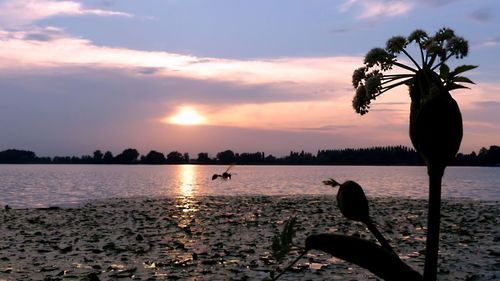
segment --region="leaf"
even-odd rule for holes
[[[450,70],[448,66],[444,63],[442,63],[440,67],[440,74],[441,78],[445,81],[448,81],[449,75],[450,74]]]
[[[457,67],[456,66],[455,70],[450,73],[452,77],[456,75],[464,72],[470,70],[474,69],[478,67],[478,65],[462,65]]]
[[[290,251],[292,247],[293,238],[295,235],[296,217],[292,217],[284,223],[283,231],[279,234],[278,234],[273,237],[272,246],[271,244],[272,255],[278,260],[282,260]]]
[[[446,89],[449,91],[457,89],[470,89],[469,87],[454,83],[450,83],[452,84],[447,85]]]
[[[355,264],[369,270],[379,277],[387,281],[399,281],[403,280],[410,281],[423,281],[423,276],[403,262],[398,256],[386,249],[372,242],[359,238],[335,234],[320,234],[307,237],[306,242],[306,250],[314,249],[326,252],[336,257]]]
[[[457,77],[453,77],[452,82],[460,82],[465,83],[476,84],[473,81],[466,77],[462,76],[455,76]]]

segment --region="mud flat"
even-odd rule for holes
[[[252,280],[261,280],[269,276],[270,272],[286,266],[287,261],[276,262],[270,253],[271,237],[280,231],[284,220],[296,215],[298,222],[296,243],[301,245],[308,234],[329,232],[346,234],[374,240],[370,233],[360,224],[342,218],[336,206],[334,196],[298,196],[280,197],[256,196],[252,197],[202,197],[113,199],[91,203],[75,208],[21,209],[0,210],[0,280]],[[500,280],[500,201],[447,200],[443,204],[442,231],[439,280]],[[417,270],[422,271],[424,258],[426,207],[425,200],[398,198],[377,198],[371,200],[371,215],[381,230],[401,257]],[[369,272],[320,252],[312,251],[297,264],[293,271],[285,274],[280,280],[377,280]],[[290,260],[297,254],[291,253]]]

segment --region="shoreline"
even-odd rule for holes
[[[370,233],[361,224],[345,220],[337,209],[334,196],[301,195],[297,196],[212,196],[165,198],[134,198],[97,200],[78,207],[43,209],[36,208],[0,210],[0,233],[3,238],[0,242],[0,280],[30,279],[35,280],[61,280],[69,278],[92,280],[105,280],[119,278],[130,280],[260,280],[269,276],[270,272],[287,265],[287,261],[277,262],[270,255],[271,238],[281,230],[284,220],[296,215],[298,223],[295,243],[301,245],[309,234],[330,232],[357,236],[374,241]],[[442,200],[443,211],[439,277],[443,280],[496,280],[500,275],[500,201],[481,201],[451,198]],[[425,242],[426,199],[392,198],[370,198],[370,215],[403,260],[422,273]],[[374,276],[366,270],[314,250],[298,263],[293,272],[288,272],[279,280],[317,280],[350,278],[356,280],[375,280]],[[295,258],[293,252],[288,258]]]

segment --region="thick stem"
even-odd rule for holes
[[[364,223],[367,225],[367,226],[369,230],[370,230],[382,247],[388,250],[397,256],[396,252],[393,249],[385,238],[378,230],[371,220],[369,220]]]
[[[424,281],[433,281],[437,280],[438,257],[439,243],[440,219],[441,193],[441,187],[442,177],[444,173],[444,167],[434,167],[428,164],[429,186],[429,196],[428,219],[426,247],[426,253],[424,269]]]

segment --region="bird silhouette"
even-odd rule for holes
[[[221,178],[225,180],[230,179],[231,179],[232,175],[229,171],[234,165],[230,165],[222,174],[213,174],[212,179],[213,180],[214,180],[220,177]]]

